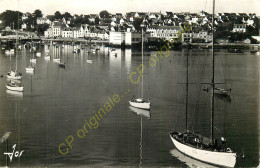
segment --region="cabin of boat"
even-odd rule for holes
[[[6,78],[15,79],[21,79],[22,77],[22,73],[18,73],[13,71],[9,72],[8,72],[6,76],[8,77]]]

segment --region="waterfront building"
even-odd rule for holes
[[[109,34],[109,44],[121,46],[123,43],[124,45],[125,38],[125,34],[124,32],[120,32],[110,31]]]
[[[65,38],[73,38],[73,32],[71,28],[64,28],[66,29],[62,30],[62,37]]]
[[[161,26],[153,25],[148,28],[147,27],[147,32],[149,32],[151,36],[151,38],[159,38],[163,39],[168,40],[172,38],[178,38],[178,34],[180,30],[180,27],[178,26]]]

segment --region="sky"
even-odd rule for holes
[[[137,12],[163,12],[167,11],[178,12],[193,12],[197,13],[203,10],[208,12],[212,12],[212,0],[0,0],[0,11],[1,13],[7,10],[18,10],[22,12],[28,12],[33,13],[35,9],[40,9],[45,16],[50,14],[54,14],[56,11],[60,11],[61,13],[68,12],[72,14],[98,14],[101,10],[106,10],[111,13],[124,13],[132,11]],[[260,17],[260,0],[216,0],[216,12],[255,13]]]

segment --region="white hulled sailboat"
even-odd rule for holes
[[[10,70],[7,74],[6,76],[8,79],[21,80],[22,78],[22,73],[18,73],[17,70],[17,53],[16,56],[16,67],[15,71],[12,71],[11,68],[11,54],[9,54],[10,56]],[[16,39],[16,43],[17,45],[17,40],[19,39]]]
[[[150,110],[150,102],[149,98],[148,101],[145,101],[143,98],[143,74],[142,77],[142,86],[141,97],[137,98],[136,99],[134,95],[129,101],[129,104],[134,107],[142,109]],[[143,39],[143,26],[142,29],[142,66],[143,64],[143,42],[144,44]],[[143,71],[143,65],[142,67],[142,73]]]
[[[226,146],[225,140],[223,137],[221,138],[222,146],[218,146],[216,139],[214,139],[214,94],[212,91],[211,100],[211,138],[203,137],[202,135],[192,132],[187,129],[187,119],[188,105],[187,107],[188,101],[188,54],[187,57],[187,63],[186,98],[186,128],[184,132],[175,132],[177,131],[170,132],[170,137],[176,148],[181,152],[188,156],[200,161],[215,165],[227,167],[234,167],[236,163],[236,159],[237,155],[230,148]],[[212,50],[212,61],[213,59],[212,68],[212,81],[211,85],[213,91],[215,87],[214,74],[214,26],[212,26],[213,37]],[[213,8],[212,21],[212,25],[214,25],[215,0],[213,0]]]

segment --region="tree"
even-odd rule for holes
[[[35,18],[42,17],[43,15],[41,10],[37,9],[36,9],[33,14],[34,14]]]
[[[141,24],[143,21],[143,19],[141,18],[137,18],[133,21],[133,25],[137,31],[140,31],[141,29]]]
[[[108,11],[104,10],[99,13],[100,18],[108,18],[110,14]]]
[[[67,20],[70,18],[72,18],[71,14],[68,12],[66,12],[61,16]]]
[[[40,24],[42,25],[37,25],[38,35],[44,35],[44,31],[46,31],[49,27],[49,25],[47,24]]]
[[[98,25],[99,23],[99,18],[97,16],[95,19],[95,25]]]
[[[62,19],[62,16],[60,12],[58,11],[56,11],[54,15],[55,15],[55,19]]]
[[[0,14],[0,19],[2,22],[2,24],[3,28],[9,26],[12,28],[14,27],[15,29],[20,28],[21,28],[21,19],[22,13],[18,11],[16,11],[6,10],[6,11]]]

